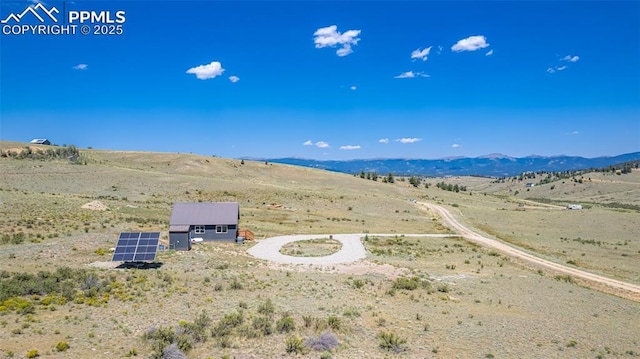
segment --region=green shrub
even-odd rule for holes
[[[56,350],[59,352],[63,352],[69,349],[69,343],[65,341],[60,341],[62,342],[58,342],[56,346]]]
[[[230,288],[236,290],[238,290],[243,289],[243,285],[235,278],[234,278],[230,285]]]
[[[192,337],[195,342],[205,342],[208,336],[207,329],[211,325],[211,320],[207,313],[203,310],[193,323],[184,323],[183,328],[184,332]]]
[[[327,323],[328,327],[335,331],[339,331],[341,327],[341,319],[336,316],[329,316],[327,319]]]
[[[314,319],[312,316],[308,315],[304,315],[302,316],[305,328],[310,328],[314,321]]]
[[[420,280],[419,278],[414,276],[415,277],[408,278],[404,277],[400,277],[395,280],[392,286],[393,289],[404,290],[414,290],[418,288],[420,284]]]
[[[361,289],[363,286],[364,288],[365,282],[361,279],[356,279],[352,281],[352,286],[357,289]]]
[[[138,353],[137,352],[136,348],[132,348],[127,352],[126,357],[137,356]]]
[[[275,307],[271,300],[272,299],[267,299],[264,303],[260,304],[258,308],[258,313],[263,314],[268,316],[272,315],[275,311]]]
[[[343,313],[344,316],[348,318],[353,318],[362,316],[361,315],[361,314],[356,307],[352,307],[345,309],[345,311]]]
[[[26,358],[32,359],[33,358],[39,357],[40,355],[38,351],[38,350],[33,349],[35,350],[31,350],[26,353]]]
[[[237,311],[239,312],[228,313],[219,321],[212,331],[212,337],[220,337],[225,336],[230,334],[232,330],[240,325],[244,322],[244,315],[242,311]]]
[[[276,322],[276,328],[279,333],[287,333],[291,331],[295,330],[295,322],[293,317],[288,315],[284,316]]]
[[[289,337],[285,340],[285,344],[286,352],[289,353],[302,354],[304,349],[303,343],[302,339],[294,335]]]
[[[273,333],[273,325],[270,318],[265,316],[258,316],[253,319],[252,325],[255,330],[264,335],[269,335]]]
[[[406,350],[405,343],[406,345],[406,339],[400,337],[393,332],[386,332],[384,331],[379,333],[377,337],[379,340],[379,345],[382,349],[396,352],[397,353]]]

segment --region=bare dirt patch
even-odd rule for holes
[[[94,201],[92,201],[81,206],[83,207],[80,208],[87,209],[97,211],[104,211],[108,209],[109,208],[100,201],[96,200]]]

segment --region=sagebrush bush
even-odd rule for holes
[[[270,317],[265,316],[259,316],[254,318],[252,324],[254,329],[256,330],[263,335],[269,335],[273,333],[273,324]]]
[[[207,330],[211,324],[211,320],[207,313],[203,310],[193,323],[186,323],[182,326],[185,333],[192,337],[195,342],[204,342],[207,340],[208,336]]]
[[[414,276],[414,277],[409,278],[405,277],[400,277],[395,280],[392,286],[393,289],[404,290],[414,290],[418,288],[421,284],[421,282],[419,278]]]
[[[305,340],[304,345],[308,348],[318,351],[329,351],[339,346],[339,341],[335,334],[328,331],[324,331],[320,336],[316,337],[310,337]]]
[[[284,316],[276,322],[276,328],[279,333],[287,333],[292,331],[295,330],[295,322],[293,317],[289,315],[285,316]]]
[[[268,316],[272,315],[275,311],[275,307],[273,303],[270,298],[263,303],[259,305],[258,309],[258,313]]]
[[[212,337],[222,337],[230,334],[233,329],[241,325],[244,321],[244,315],[242,311],[237,311],[239,312],[228,313],[220,320],[212,330]]]
[[[187,358],[185,354],[181,351],[177,344],[174,343],[169,345],[162,350],[162,354],[161,359],[185,359]]]

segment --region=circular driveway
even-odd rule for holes
[[[300,264],[329,265],[354,262],[366,257],[366,251],[360,239],[365,234],[339,234],[333,235],[333,239],[342,243],[342,248],[337,252],[327,256],[317,257],[297,257],[285,255],[280,253],[280,249],[286,244],[297,241],[328,237],[328,235],[294,235],[274,237],[262,240],[248,250],[249,254],[257,258],[279,263],[288,264]]]
[[[326,238],[330,235],[324,234],[302,235],[293,235],[274,237],[261,240],[247,251],[251,255],[257,258],[284,264],[297,264],[328,265],[341,264],[355,262],[366,257],[366,251],[360,239],[367,234],[357,233],[355,234],[334,234],[332,238],[339,241],[343,244],[341,250],[331,255],[319,257],[297,257],[285,255],[280,253],[280,249],[286,244],[297,241],[321,238]],[[404,236],[421,237],[452,237],[458,235],[446,234],[404,234]],[[399,236],[403,234],[368,234],[370,236],[383,236],[388,237]]]

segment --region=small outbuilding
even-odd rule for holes
[[[52,143],[47,139],[34,139],[29,142],[32,144],[49,145]]]
[[[572,210],[582,210],[582,205],[578,204],[569,204],[568,206],[567,204],[567,209]]]
[[[170,221],[169,236],[169,249],[182,250],[191,250],[191,242],[205,242],[212,241],[235,242],[238,234],[238,224],[240,215],[238,202],[199,202],[195,203],[174,203]]]

